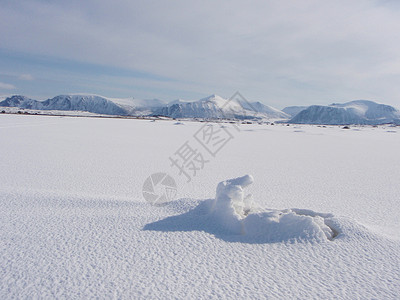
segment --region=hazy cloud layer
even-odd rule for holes
[[[280,107],[292,104],[311,104],[364,98],[373,99],[399,106],[400,52],[400,7],[396,1],[373,1],[363,0],[341,1],[93,1],[56,1],[3,1],[0,13],[0,33],[3,53],[21,53],[29,57],[19,65],[0,55],[4,77],[24,79],[17,72],[28,75],[42,82],[57,80],[75,92],[81,90],[118,96],[151,96],[171,99],[179,97],[193,98],[215,92],[227,97],[237,90],[249,98]],[[58,59],[79,63],[107,66],[139,72],[139,75],[96,73],[84,74],[84,70],[78,67],[68,70],[63,66],[46,65],[46,57],[50,61]],[[26,86],[31,94],[40,94],[40,84]],[[38,57],[42,59],[40,66],[31,63]],[[76,84],[85,80],[87,87]],[[103,86],[108,83],[109,89]]]
[[[17,88],[14,85],[2,82],[0,82],[0,90],[11,90]]]
[[[29,74],[21,74],[19,77],[20,80],[25,80],[30,81],[34,80],[33,76]]]

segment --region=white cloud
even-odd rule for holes
[[[30,81],[34,80],[34,77],[32,75],[28,74],[21,74],[18,78],[21,80]]]
[[[0,82],[0,89],[3,90],[11,90],[17,88],[14,85],[6,83]]]

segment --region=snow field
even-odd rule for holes
[[[377,128],[365,127],[343,130],[339,127],[245,125],[221,151],[189,184],[171,165],[168,158],[204,124],[184,121],[184,126],[174,126],[174,122],[158,121],[5,115],[0,115],[0,298],[141,298],[257,298],[396,299],[400,293],[400,207],[399,133],[396,128],[381,127]],[[153,207],[142,199],[141,190],[144,181],[150,174],[164,170],[174,177],[178,185],[178,200],[161,207]],[[233,215],[243,225],[238,233],[231,224]],[[251,173],[255,183],[248,176],[238,182],[228,180]],[[329,239],[329,227],[339,231],[337,236]],[[233,204],[233,209],[228,213],[222,208]],[[246,197],[249,192],[253,195],[253,203]],[[223,182],[216,194],[218,182]]]

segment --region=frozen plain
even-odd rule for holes
[[[205,123],[187,122],[180,126],[171,121],[160,121],[42,116],[0,115],[0,298],[85,298],[89,297],[112,298],[244,298],[397,299],[400,294],[400,127],[367,127],[344,130],[339,127],[244,125],[215,157],[207,156],[210,161],[189,183],[170,164],[169,158],[187,141],[196,146],[193,136]],[[335,227],[340,233],[333,241],[315,238],[285,239],[270,242],[247,239],[221,231],[216,224],[209,224],[200,206],[215,197],[218,182],[245,175],[252,174],[255,182],[248,188],[259,207],[280,210],[290,208],[306,209],[334,215]],[[166,172],[176,178],[179,200],[162,207],[151,206],[142,197],[143,182],[151,173]]]

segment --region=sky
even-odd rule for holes
[[[312,0],[290,1],[286,0],[238,1],[193,1],[71,0],[0,0],[0,95],[22,94],[40,100],[68,93],[92,93],[110,97],[158,98],[168,101],[179,98],[196,100],[214,93],[227,98],[238,91],[250,101],[259,101],[278,108],[293,105],[327,104],[358,99],[367,99],[400,107],[400,1],[375,0],[329,1]]]

